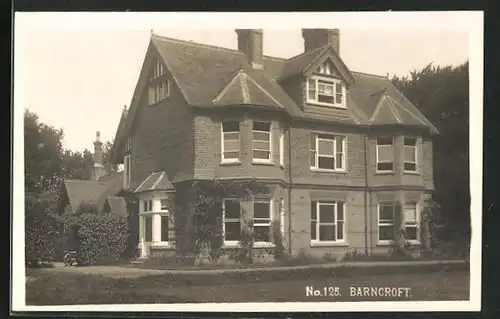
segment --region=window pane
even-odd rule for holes
[[[262,241],[266,242],[270,241],[270,227],[268,226],[254,226],[254,241],[258,242],[262,242]]]
[[[319,236],[319,240],[322,241],[334,241],[335,239],[335,225],[320,225],[319,228],[319,232],[320,232]]]
[[[253,140],[256,141],[269,141],[270,137],[270,134],[267,132],[254,131],[253,134]]]
[[[324,103],[333,104],[334,102],[334,97],[332,96],[330,96],[318,94],[318,100],[319,102]]]
[[[331,141],[327,140],[318,140],[318,147],[319,155],[333,155],[334,153],[334,142],[332,139]]]
[[[344,147],[343,143],[344,137],[338,136],[335,137],[336,145],[336,152],[338,153],[342,153],[344,151],[343,148]]]
[[[393,240],[394,238],[394,231],[393,226],[379,226],[379,240]]]
[[[317,138],[316,134],[311,134],[310,137],[310,149],[312,150],[316,150],[316,136]]]
[[[391,146],[378,146],[377,149],[377,158],[379,162],[389,162],[393,160],[393,147]]]
[[[238,132],[239,130],[239,122],[235,121],[231,121],[233,122],[223,122],[223,132]]]
[[[404,218],[405,222],[414,222],[417,220],[416,211],[416,205],[414,204],[406,204],[404,207]]]
[[[404,138],[404,145],[407,146],[416,146],[416,138]]]
[[[339,169],[343,169],[343,154],[341,153],[337,153],[336,156],[336,168]]]
[[[337,202],[337,221],[343,221],[344,219],[344,203],[342,202]]]
[[[148,201],[145,200],[143,203],[143,211],[145,212],[149,211],[148,209],[149,205],[148,207]]]
[[[168,204],[168,199],[161,199],[160,204],[161,202],[161,210],[168,210],[169,205]]]
[[[169,217],[167,216],[161,216],[161,241],[168,241],[169,222]]]
[[[316,220],[317,218],[317,202],[313,201],[311,203],[311,209],[310,207],[311,213],[311,220]]]
[[[417,227],[405,227],[406,237],[406,239],[411,240],[417,240]]]
[[[393,205],[385,204],[380,204],[379,207],[379,220],[382,221],[388,221],[392,222],[394,219],[394,207]]]
[[[315,100],[316,98],[316,92],[313,88],[312,91],[310,88],[308,91],[308,99],[311,100]]]
[[[344,238],[343,234],[344,236],[344,226],[343,228],[344,223],[342,222],[337,222],[337,238],[338,240],[342,240]]]
[[[329,84],[326,84],[319,82],[318,87],[318,93],[321,95],[333,96],[334,93],[333,88],[334,90],[333,85]]]
[[[382,171],[389,171],[393,170],[393,163],[391,162],[386,162],[384,163],[378,163],[377,166],[377,170]]]
[[[409,163],[405,162],[404,165],[404,169],[405,171],[409,171],[416,172],[416,164],[414,163]]]
[[[255,141],[254,139],[253,144],[253,149],[256,150],[268,150],[270,149],[270,145],[269,141]]]
[[[381,138],[377,138],[377,145],[392,145],[393,141],[392,137],[379,137]]]
[[[240,234],[241,230],[240,226],[240,222],[225,222],[225,240],[236,241],[240,240]]]
[[[238,159],[239,157],[239,151],[233,151],[231,152],[224,152],[224,158],[227,159]]]
[[[325,205],[320,204],[319,209],[320,214],[319,215],[320,221],[318,222],[323,223],[334,223],[335,221],[335,217],[334,212],[335,206],[333,205]]]
[[[341,93],[337,93],[336,96],[336,103],[338,104],[342,104],[343,96]]]
[[[224,139],[227,140],[239,140],[239,132],[224,132]]]
[[[253,130],[262,131],[270,131],[270,123],[268,122],[253,122]]]
[[[224,150],[226,151],[230,151],[239,150],[239,140],[225,140],[224,143]]]
[[[324,169],[334,169],[335,167],[335,159],[330,157],[318,157],[319,164],[319,168]]]
[[[240,217],[240,203],[237,201],[226,200],[224,203],[225,205],[225,218],[227,219],[231,218],[235,218],[239,219]]]
[[[270,152],[268,151],[258,151],[254,150],[253,153],[253,158],[256,159],[266,159],[266,160],[270,158]]]
[[[270,204],[268,201],[267,203],[263,202],[254,202],[254,218],[270,218]]]
[[[335,84],[336,94],[341,94],[342,92],[342,85],[341,83],[337,83]]]
[[[313,150],[311,150],[310,153],[310,163],[311,167],[316,167],[316,152]]]
[[[405,147],[405,161],[410,162],[415,162],[416,156],[416,151],[415,147]]]
[[[317,225],[315,221],[311,221],[311,238],[312,240],[316,240],[317,238],[316,229],[316,225]]]
[[[316,80],[314,79],[309,79],[308,82],[309,87],[310,91],[311,89],[315,89],[316,85]]]
[[[152,217],[150,216],[146,216],[144,217],[145,219],[145,241],[147,242],[151,242],[152,240]]]

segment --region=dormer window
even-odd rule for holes
[[[335,73],[333,64],[328,60],[319,66],[315,75],[310,76],[307,81],[307,103],[316,105],[345,108],[346,106],[346,89],[344,83],[341,79],[334,77]]]
[[[320,74],[328,75],[332,75],[333,73],[333,66],[330,61],[327,61],[321,65],[318,69],[317,72]]]
[[[170,92],[170,84],[168,79],[166,79],[166,72],[164,66],[158,59],[155,65],[151,72],[150,77],[148,92],[148,104],[150,105],[155,104],[161,101],[169,96]]]

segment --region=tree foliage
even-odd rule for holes
[[[440,204],[442,215],[447,219],[446,234],[448,239],[468,241],[470,234],[470,205],[469,172],[469,87],[468,62],[461,65],[440,67],[430,64],[420,70],[413,70],[408,77],[393,77],[392,82],[438,129],[440,133],[433,141],[433,153],[435,192],[433,196],[434,200]]]

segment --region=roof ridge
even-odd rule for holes
[[[234,72],[233,71],[232,77],[223,87],[217,94],[215,98],[212,101],[212,103],[218,103],[225,95],[229,89],[231,87],[232,87],[237,80],[243,72],[245,71],[241,68]]]
[[[364,72],[354,71],[350,70],[351,73],[360,75],[365,76],[373,77],[387,80],[389,81],[388,77],[383,75],[373,74]]]
[[[404,106],[400,103],[394,100],[393,102],[399,106],[400,106],[401,109],[412,116],[414,118],[415,118],[421,123],[427,126],[432,125],[432,123],[428,123],[415,114],[409,110]],[[426,117],[425,119],[427,119]]]
[[[387,97],[389,102],[389,107],[391,111],[395,117],[398,123],[402,123],[402,120],[399,113],[397,111],[395,105],[394,107],[394,102],[392,98],[389,96]]]
[[[265,90],[262,86],[257,83],[252,77],[247,74],[245,74],[248,80],[252,82],[256,87],[267,95],[271,100],[284,109],[285,109],[283,105],[271,94]]]

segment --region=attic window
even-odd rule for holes
[[[318,76],[311,76],[307,81],[307,103],[316,105],[336,107],[342,108],[346,108],[346,90],[345,86],[341,80],[337,79],[329,78]]]
[[[166,73],[164,65],[158,59],[151,73],[149,86],[148,91],[148,104],[150,105],[155,104],[167,98],[170,94],[170,85],[169,80],[165,78]]]
[[[332,64],[329,60],[327,61],[321,65],[320,66],[317,71],[320,74],[328,75],[332,75],[333,73],[333,66]]]

